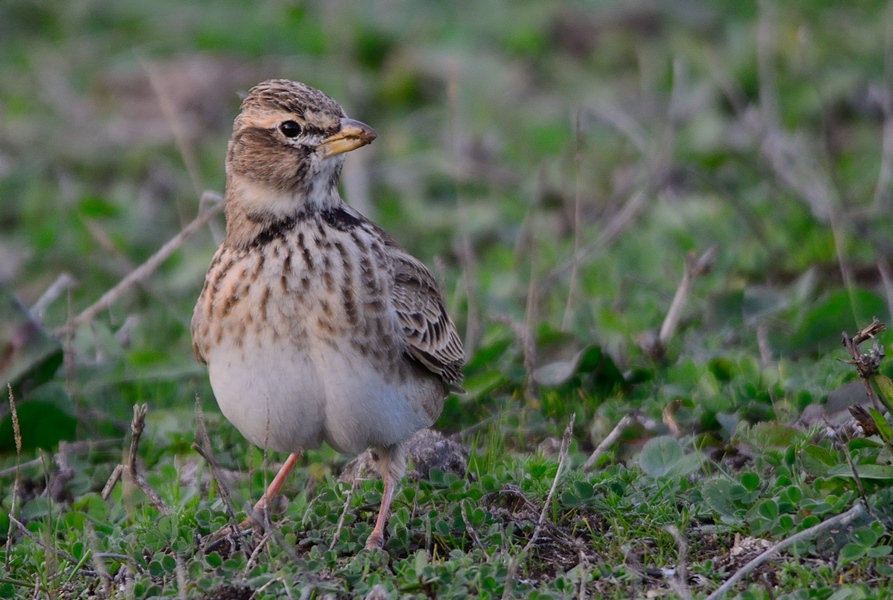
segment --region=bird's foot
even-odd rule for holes
[[[379,550],[383,549],[384,543],[384,537],[382,532],[376,529],[372,533],[367,540],[365,547],[366,550]]]
[[[215,532],[211,533],[206,539],[205,552],[209,553],[218,549],[227,541],[233,546],[236,546],[247,533],[258,532],[262,533],[270,523],[269,516],[266,512],[265,502],[262,498],[251,510],[246,518],[236,525],[231,524],[223,527]]]

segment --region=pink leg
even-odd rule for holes
[[[383,495],[380,509],[375,526],[366,543],[366,550],[382,549],[384,542],[384,531],[386,527],[389,516],[389,512],[396,486],[396,482],[388,474],[384,474],[384,482]]]
[[[250,528],[256,522],[263,525],[264,519],[264,512],[268,499],[273,497],[278,493],[287,477],[293,469],[302,455],[304,450],[291,454],[287,459],[268,487],[264,495],[255,505],[251,514],[239,524],[238,531],[244,531]],[[228,536],[234,533],[233,527],[228,526],[219,530],[211,535],[209,544],[206,548],[210,550],[220,543]]]
[[[379,450],[380,460],[380,470],[383,481],[383,494],[380,509],[375,526],[366,543],[366,550],[381,549],[384,544],[384,533],[389,516],[391,505],[396,488],[403,476],[406,466],[405,448],[402,443]]]
[[[265,493],[255,505],[253,509],[253,517],[262,519],[262,517],[268,501],[278,494],[286,479],[296,465],[303,453],[303,450],[290,454],[282,466],[277,474],[269,485]],[[249,517],[240,525],[244,528],[250,525],[252,519]]]

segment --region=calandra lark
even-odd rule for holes
[[[272,80],[256,85],[245,99],[235,123],[226,159],[225,238],[212,260],[191,322],[195,354],[208,367],[212,389],[223,413],[247,439],[260,447],[292,453],[256,507],[275,495],[305,449],[327,443],[340,452],[356,454],[371,446],[378,455],[384,488],[380,511],[366,548],[381,548],[392,498],[406,466],[404,443],[415,431],[431,425],[440,414],[446,393],[461,381],[462,345],[429,269],[400,246],[391,235],[341,201],[337,187],[345,153],[370,143],[377,135],[369,126],[347,117],[339,104],[315,88],[287,80]]]

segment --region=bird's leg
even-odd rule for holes
[[[366,550],[381,549],[384,543],[384,533],[389,516],[390,508],[396,488],[402,478],[406,468],[406,451],[403,443],[399,443],[379,450],[380,471],[383,482],[383,492],[381,505],[375,526],[366,543]]]
[[[396,484],[391,476],[387,475],[383,475],[384,486],[381,507],[376,522],[376,524],[366,543],[366,549],[370,550],[375,549],[382,549],[384,542],[384,533],[389,515],[390,507],[395,489]]]
[[[224,527],[211,535],[206,550],[208,552],[212,551],[229,536],[236,532],[243,532],[249,529],[255,522],[263,525],[265,521],[265,512],[268,501],[278,493],[287,477],[303,454],[303,450],[290,454],[268,487],[264,495],[254,506],[250,514],[238,525],[238,529],[228,526]]]
[[[303,449],[299,450],[301,451],[290,454],[274,478],[269,485],[265,493],[255,505],[251,514],[241,525],[243,529],[251,523],[252,519],[258,519],[263,523],[265,510],[270,499],[277,495],[285,481],[303,454]]]

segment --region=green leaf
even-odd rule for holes
[[[858,437],[853,439],[847,444],[848,448],[852,453],[862,449],[867,448],[875,449],[884,447],[882,443],[870,438],[862,438]]]
[[[701,468],[704,463],[704,458],[702,454],[698,452],[683,455],[682,459],[677,462],[668,475],[676,477],[683,477]]]
[[[863,479],[890,480],[893,479],[893,466],[886,465],[866,464],[856,465],[856,471],[859,477]],[[849,465],[838,465],[828,470],[828,475],[842,477],[853,477],[853,473]]]
[[[579,352],[569,360],[561,361],[556,361],[535,369],[533,373],[534,380],[540,385],[547,386],[556,386],[565,383],[575,374],[583,356],[583,352]]]
[[[682,459],[684,454],[681,444],[671,436],[662,436],[648,440],[639,457],[639,465],[646,474],[653,477],[661,477],[669,475],[673,469]]]
[[[879,392],[879,397],[889,412],[893,413],[893,382],[884,374],[879,373],[874,375],[873,380],[877,385]]]
[[[722,479],[714,479],[706,481],[701,490],[702,496],[710,508],[722,516],[730,518],[737,517],[741,510],[732,499],[731,492],[732,487],[736,485],[730,480],[724,478]]]
[[[161,564],[166,573],[171,574],[176,570],[176,561],[174,557],[166,553],[161,559]]]
[[[880,436],[886,443],[890,443],[893,438],[893,429],[891,429],[890,425],[886,419],[880,412],[873,408],[867,408],[878,430]]]
[[[512,344],[511,338],[505,338],[488,345],[480,347],[469,360],[465,367],[467,372],[473,373],[480,370],[491,370],[492,365],[500,359],[506,352]]]
[[[72,508],[79,511],[90,515],[94,522],[104,522],[109,516],[110,511],[109,506],[98,493],[89,493],[79,498],[72,504]]]
[[[840,551],[839,560],[841,566],[849,562],[856,560],[865,556],[868,549],[861,545],[852,543],[846,543]]]
[[[50,499],[43,497],[37,497],[25,504],[22,509],[21,519],[28,521],[35,520],[44,518],[52,514],[54,508]]]
[[[165,570],[161,563],[157,560],[152,560],[149,564],[148,570],[151,575],[155,577],[160,577],[165,575]]]
[[[792,486],[787,487],[784,493],[785,498],[790,502],[795,505],[799,504],[803,497],[803,491],[798,487],[792,485]]]
[[[78,210],[83,216],[91,218],[114,217],[118,215],[120,211],[116,206],[107,199],[99,196],[89,195],[82,198],[78,205]]]
[[[861,588],[853,586],[843,586],[825,600],[863,600],[868,597]]]
[[[741,475],[740,480],[741,484],[749,491],[754,491],[759,488],[760,482],[760,477],[756,473],[750,472],[746,472]]]
[[[867,547],[874,546],[880,537],[869,527],[860,527],[852,532],[851,538],[854,542]]]
[[[825,465],[831,467],[839,463],[834,454],[833,454],[828,450],[820,446],[814,445],[809,445],[802,451],[806,454]]]
[[[576,374],[593,373],[595,380],[603,387],[608,389],[623,382],[623,375],[607,354],[603,352],[600,346],[591,344],[567,359],[553,361],[534,370],[533,377],[538,384],[545,386],[557,386],[567,382]]]
[[[579,481],[574,483],[574,489],[576,494],[580,499],[584,500],[588,500],[594,497],[594,488],[591,483],[584,481]]]
[[[773,520],[778,517],[779,511],[777,503],[771,499],[765,499],[760,502],[757,508],[760,515],[769,520]]]
[[[760,286],[751,286],[744,291],[743,296],[741,310],[745,320],[752,323],[787,309],[790,304],[787,292],[773,288]]]

